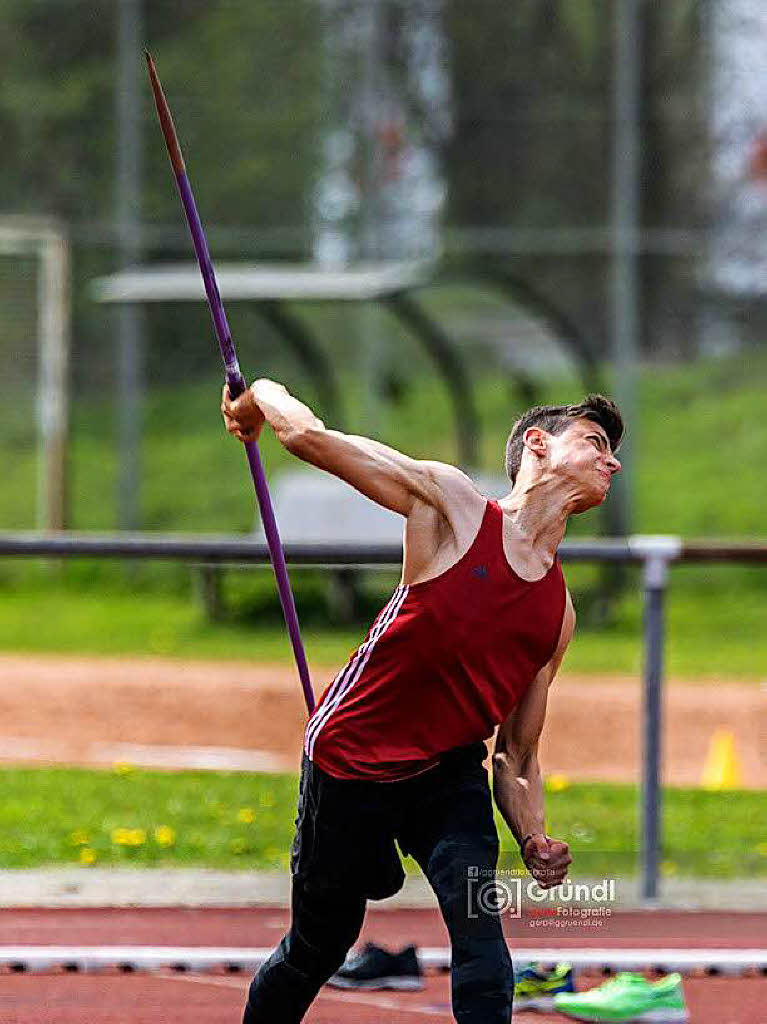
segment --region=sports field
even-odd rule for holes
[[[196,768],[194,748],[219,748],[218,767],[259,770],[259,755],[265,768],[296,771],[306,713],[293,668],[283,664],[143,658],[0,654],[0,670],[9,684],[2,696],[0,760],[111,766],[121,760],[137,766]],[[639,678],[631,675],[579,675],[565,672],[555,685],[543,743],[543,760],[547,774],[563,774],[574,780],[637,781],[639,761],[641,690]],[[760,746],[763,697],[759,681],[683,680],[670,678],[667,689],[664,781],[674,786],[698,785],[712,735],[718,727],[734,733],[745,787],[764,788],[767,777]],[[334,678],[334,669],[312,663],[314,687],[318,693]]]
[[[207,865],[211,867],[282,869],[287,865],[305,712],[292,669],[278,665],[256,667],[243,663],[180,662],[170,659],[27,657],[4,655],[0,663],[8,687],[1,701],[0,756],[9,767],[0,771],[8,801],[1,811],[3,861],[13,867],[84,863]],[[664,873],[721,877],[762,874],[767,870],[767,852],[758,824],[766,776],[760,745],[761,692],[757,684],[670,683],[667,691],[664,748]],[[636,785],[639,775],[640,686],[637,679],[565,676],[556,682],[541,754],[546,773],[551,827],[570,834],[584,874],[634,873],[637,844]],[[744,791],[729,794],[698,789],[709,746],[717,729],[733,734]],[[120,828],[144,830],[143,843],[113,843],[112,832]],[[172,829],[173,842],[152,839],[156,828]],[[332,677],[328,670],[316,670],[315,684]],[[501,827],[504,845],[511,855],[507,830]]]
[[[2,746],[10,760],[30,765],[4,771],[6,864],[80,866],[85,878],[90,865],[212,867],[240,870],[244,891],[250,868],[285,869],[296,796],[296,776],[279,774],[296,763],[303,714],[291,671],[279,666],[178,662],[168,659],[22,658],[6,655]],[[56,910],[0,910],[0,1008],[10,1024],[141,1024],[193,1016],[203,1024],[237,1020],[251,967],[279,938],[288,920],[284,905],[229,908],[76,909],[78,888],[70,879],[71,897],[62,889]],[[559,681],[544,763],[560,770],[551,774],[547,801],[552,824],[572,837],[575,863],[582,873],[632,876],[636,849],[636,791],[614,781],[637,770],[635,744],[637,680],[566,677]],[[764,997],[765,979],[749,967],[711,974],[719,950],[746,950],[764,946],[763,912],[616,911],[592,923],[557,918],[547,906],[505,922],[513,956],[581,957],[601,947],[605,964],[621,950],[642,950],[643,962],[662,968],[672,954],[649,951],[680,949],[698,959],[683,978],[692,1024],[708,1024],[711,1005],[717,1005],[717,1024],[752,1024]],[[663,879],[759,876],[767,869],[759,823],[760,791],[725,794],[670,788],[666,794]],[[306,1020],[313,1023],[397,1024],[422,1019],[449,1022],[449,979],[444,970],[427,968],[425,989],[416,993],[323,991]],[[670,783],[691,781],[705,752],[710,723],[695,711],[722,687],[699,682],[669,687],[666,766]],[[409,941],[445,964],[447,934],[436,910],[378,909],[371,903],[362,939],[395,948]],[[728,723],[736,732],[751,785],[764,785],[750,730],[757,718],[758,686],[733,683],[727,707],[740,709]],[[213,950],[214,965],[201,973],[188,946]],[[600,984],[602,972],[580,967],[575,975],[581,988]],[[190,771],[195,758],[220,763],[229,757],[229,770]],[[248,774],[248,759],[272,760],[266,774]],[[24,963],[42,951],[50,963],[42,972]],[[94,971],[82,946],[95,950],[104,966]],[[731,846],[733,859],[710,857],[712,843],[720,851]],[[147,972],[141,963],[149,954],[165,964]],[[56,762],[98,766],[97,771],[55,767]],[[529,1019],[551,1024],[563,1018],[539,1013]],[[518,868],[510,849],[501,863]],[[139,766],[161,763],[162,773]],[[594,706],[603,712],[594,728]],[[24,848],[23,860],[7,857]]]
[[[388,820],[412,832],[452,932],[415,858],[403,855],[404,887],[389,900],[369,903],[360,942],[417,949],[424,987],[404,993],[355,977],[349,990],[324,986],[305,1024],[451,1024],[464,997],[473,1024],[508,1024],[508,969],[496,912],[515,963],[540,965],[514,984],[550,993],[572,966],[579,990],[634,972],[634,1002],[621,1004],[621,980],[591,1024],[760,1024],[767,1019],[767,528],[764,473],[767,457],[767,3],[756,0],[150,0],[27,0],[0,4],[0,138],[0,1024],[237,1024],[249,981],[291,924],[301,932],[282,977],[260,991],[282,1024],[323,952],[347,946],[355,902],[326,885],[381,873],[366,840]],[[499,735],[492,807],[472,744]],[[297,814],[307,707],[333,687],[317,718]],[[397,531],[361,495],[408,520],[400,567]],[[307,901],[290,892],[294,865],[306,865]],[[524,1012],[517,1003],[512,1019],[557,1024],[564,1015]],[[689,1012],[662,987],[679,970]],[[501,840],[497,876],[493,864],[491,812]]]
[[[150,1024],[193,1017],[202,1024],[224,1024],[239,1019],[248,979],[226,970],[226,957],[257,956],[277,942],[287,921],[286,910],[277,907],[247,910],[0,911],[0,945],[98,947],[106,955],[115,946],[114,966],[99,973],[76,974],[67,964],[82,954],[60,950],[61,965],[42,974],[4,973],[0,987],[0,1009],[7,1024]],[[655,955],[659,961],[672,962],[675,953],[694,947],[701,963],[763,943],[762,916],[748,913],[620,913],[597,930],[540,928],[555,921],[538,918],[508,923],[509,944],[518,960],[542,950],[559,949],[559,957],[576,956],[578,951],[608,947],[613,953],[628,949],[666,950]],[[307,1017],[307,1024],[405,1024],[426,1019],[445,1024],[452,1019],[449,1009],[449,979],[444,971],[428,970],[425,990],[413,993],[323,991]],[[684,987],[692,1024],[753,1024],[760,1019],[766,981],[752,970],[713,977],[702,967],[684,975]],[[435,911],[369,910],[361,939],[393,948],[412,940],[425,949],[444,949],[447,934]],[[131,957],[149,944],[153,947],[187,947],[218,948],[219,967],[203,974],[182,970],[184,953],[168,953],[165,959],[180,958],[178,968],[125,975]],[[592,969],[578,972],[578,987],[594,987],[604,978]],[[565,1019],[555,1014],[523,1014],[520,1019],[554,1024]]]

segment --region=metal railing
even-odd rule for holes
[[[658,874],[660,841],[660,746],[662,727],[662,695],[665,637],[665,604],[669,566],[674,563],[720,563],[767,564],[767,543],[722,544],[684,541],[674,536],[639,536],[629,538],[564,542],[559,551],[562,561],[627,563],[643,566],[643,662],[642,769],[640,811],[640,864],[642,897],[648,904],[658,900]],[[0,556],[118,558],[181,561],[205,565],[246,564],[269,564],[268,548],[264,541],[218,535],[89,534],[1,533]],[[375,566],[398,567],[402,559],[401,544],[351,545],[286,543],[284,548],[288,564],[340,568]]]

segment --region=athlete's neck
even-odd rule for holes
[[[551,564],[566,532],[568,518],[578,505],[579,495],[572,490],[572,484],[554,476],[542,474],[534,478],[523,479],[517,478],[513,490],[505,497],[499,500],[499,504],[507,519],[511,522],[520,541],[526,545],[546,563]]]

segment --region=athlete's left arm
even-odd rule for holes
[[[519,703],[498,730],[492,761],[493,771],[493,790],[496,804],[520,846],[525,865],[542,888],[551,888],[565,880],[571,859],[568,844],[545,835],[544,799],[538,756],[538,744],[545,719],[548,691],[556,675],[574,630],[575,614],[568,591],[560,637],[553,657],[539,672]]]

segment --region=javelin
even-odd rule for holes
[[[204,284],[208,302],[226,372],[226,379],[231,399],[236,398],[245,391],[246,385],[239,364],[217,284],[205,236],[198,212],[170,111],[161,86],[151,54],[145,51],[149,74],[160,123],[186,217]],[[245,448],[256,493],[278,590],[308,711],[314,711],[314,699],[296,610],[276,521],[258,447],[254,441],[245,442]]]

